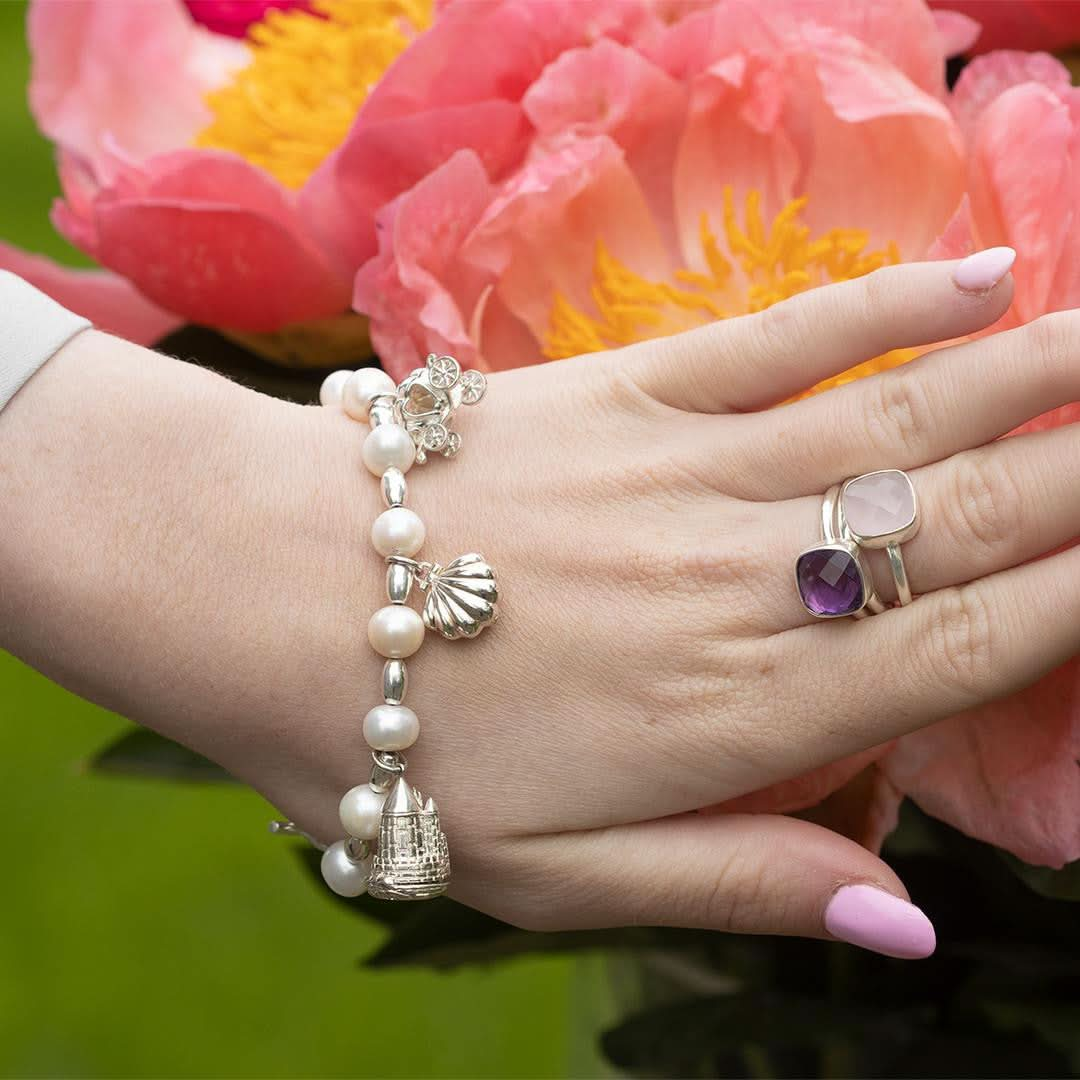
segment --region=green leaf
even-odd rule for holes
[[[1022,1000],[999,1001],[989,1000],[981,1003],[981,1007],[1000,1029],[1010,1032],[1035,1032],[1048,1044],[1067,1056],[1074,1071],[1080,1072],[1080,1004],[1075,1000],[1065,1001],[1054,998],[1029,997]]]
[[[902,1045],[925,1020],[922,1009],[873,1010],[848,1001],[841,1009],[826,999],[766,991],[683,999],[634,1014],[602,1035],[603,1052],[616,1067],[666,1076],[706,1076],[733,1072],[733,1062],[743,1063],[735,1075],[768,1075],[773,1071],[778,1050],[787,1059],[793,1051],[816,1057],[832,1052],[837,1043],[857,1046],[863,1042]]]
[[[194,782],[235,782],[233,777],[219,766],[190,749],[143,728],[133,728],[96,754],[89,763],[89,767],[96,772]]]
[[[1069,863],[1059,870],[1051,868],[1031,865],[1006,852],[1002,852],[1002,857],[1015,875],[1037,894],[1050,899],[1070,901],[1080,901],[1080,860]]]
[[[387,941],[364,961],[365,966],[378,968],[420,965],[442,970],[452,969],[468,964],[484,964],[524,955],[618,948],[655,947],[662,944],[665,931],[643,928],[545,933],[522,930],[446,898],[415,907],[414,914],[395,925]]]

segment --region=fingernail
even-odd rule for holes
[[[842,886],[830,900],[824,915],[825,928],[834,938],[895,958],[918,959],[930,956],[937,945],[933,924],[919,908],[876,887],[864,884]]]
[[[1016,250],[1007,246],[998,246],[982,250],[963,259],[954,269],[953,280],[958,288],[965,291],[978,292],[989,290],[994,286],[1009,272],[1016,258]]]

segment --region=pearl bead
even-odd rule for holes
[[[411,608],[400,605],[388,605],[376,611],[370,618],[368,628],[368,639],[375,651],[387,658],[405,658],[415,653],[421,646],[424,636],[424,625],[421,616]]]
[[[366,892],[371,872],[371,858],[355,861],[350,858],[345,849],[345,841],[337,841],[326,849],[322,857],[320,865],[322,876],[328,887],[339,896],[350,898],[358,897]]]
[[[376,792],[367,783],[352,788],[342,797],[339,807],[339,816],[343,827],[348,834],[359,839],[375,839],[378,835],[385,794]]]
[[[347,414],[355,420],[366,422],[368,418],[368,412],[372,399],[380,395],[396,393],[396,385],[390,376],[378,368],[368,367],[353,372],[343,387],[342,396],[342,404]]]
[[[398,507],[385,510],[374,521],[371,531],[372,542],[377,552],[383,556],[396,555],[411,556],[417,553],[424,543],[426,531],[423,521],[414,511],[403,507]]]
[[[320,387],[319,399],[322,406],[341,406],[344,385],[354,373],[349,370],[343,369],[331,373],[324,380]]]
[[[365,717],[363,724],[363,732],[365,740],[374,750],[393,751],[404,750],[413,745],[419,736],[419,721],[417,715],[411,708],[398,704],[384,704],[372,708]]]
[[[403,473],[408,471],[415,459],[415,446],[411,438],[404,428],[396,424],[386,424],[373,429],[365,439],[362,449],[362,456],[365,465],[374,475],[381,478],[385,471],[390,468],[396,468]]]

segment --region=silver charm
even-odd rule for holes
[[[368,892],[376,898],[399,900],[425,899],[441,895],[448,886],[450,874],[448,844],[440,826],[438,810],[432,798],[423,803],[420,793],[401,776],[390,790],[383,808],[378,841]]]
[[[426,595],[422,616],[427,629],[436,631],[449,640],[476,636],[498,617],[498,588],[494,572],[479,553],[470,553],[455,559],[444,567],[436,563],[428,565],[427,571],[418,581],[418,586]]]
[[[394,409],[417,447],[416,464],[424,464],[429,453],[440,453],[450,458],[460,450],[461,438],[450,426],[454,414],[461,405],[475,405],[483,398],[487,385],[486,377],[477,370],[462,371],[459,362],[451,356],[429,354],[424,368],[414,369],[398,387]]]

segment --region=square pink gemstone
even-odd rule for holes
[[[847,525],[856,536],[867,538],[881,537],[903,531],[911,525],[915,516],[915,494],[909,478],[899,470],[888,470],[865,475],[852,481],[843,490],[843,508]]]

